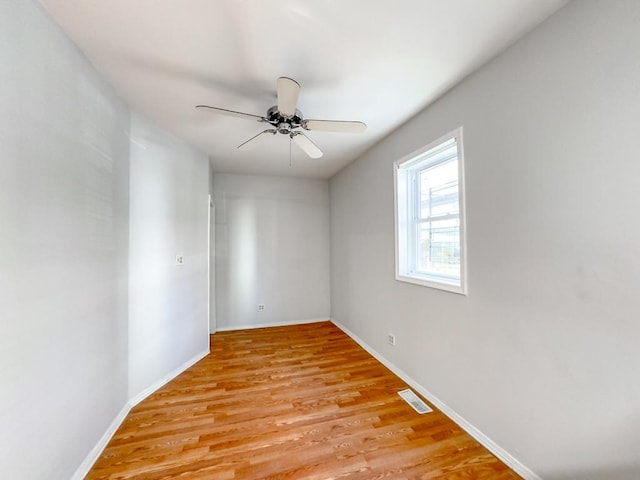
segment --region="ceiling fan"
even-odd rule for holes
[[[278,133],[288,135],[293,142],[311,158],[319,158],[324,154],[300,129],[311,131],[319,131],[353,133],[360,133],[366,131],[366,124],[358,121],[344,121],[304,119],[303,115],[296,107],[301,85],[289,77],[280,77],[277,81],[277,104],[269,108],[265,116],[251,114],[205,105],[197,105],[196,108],[204,108],[235,116],[253,118],[260,122],[268,123],[271,127],[254,136],[237,147],[241,150],[247,150],[254,147],[267,137]]]

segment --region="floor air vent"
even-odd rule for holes
[[[432,409],[423,401],[410,389],[404,389],[406,390],[399,391],[398,395],[402,398],[417,412],[421,414],[432,412]]]

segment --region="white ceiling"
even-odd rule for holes
[[[167,130],[207,152],[216,172],[301,176],[329,178],[448,89],[568,2],[563,0],[239,0],[39,0],[122,97],[134,109]],[[263,116],[275,102],[276,78],[289,75],[302,85],[298,106],[305,118],[362,121],[369,125],[365,134],[305,132],[324,152],[322,159],[309,159],[293,144],[290,167],[289,140],[284,134],[271,137],[250,152],[236,150],[237,146],[266,128],[264,123],[193,108],[200,103]]]

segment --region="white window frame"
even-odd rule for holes
[[[464,197],[464,163],[462,127],[443,136],[420,149],[394,162],[394,191],[396,280],[466,295],[467,289],[465,204]],[[418,189],[409,185],[409,172],[416,171],[416,166],[424,163],[430,167],[434,166],[428,160],[445,144],[451,141],[455,141],[457,149],[458,173],[459,243],[460,253],[460,281],[435,274],[425,274],[414,271],[415,253],[410,252],[417,244],[417,232],[416,225],[419,220],[409,218],[416,209],[417,195]]]

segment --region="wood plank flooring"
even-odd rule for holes
[[[395,392],[408,387],[330,322],[218,333],[211,337],[211,354],[139,404],[129,414],[85,479],[139,479],[152,480],[175,479],[317,479],[515,479],[520,478],[439,411],[423,415],[416,414]]]

